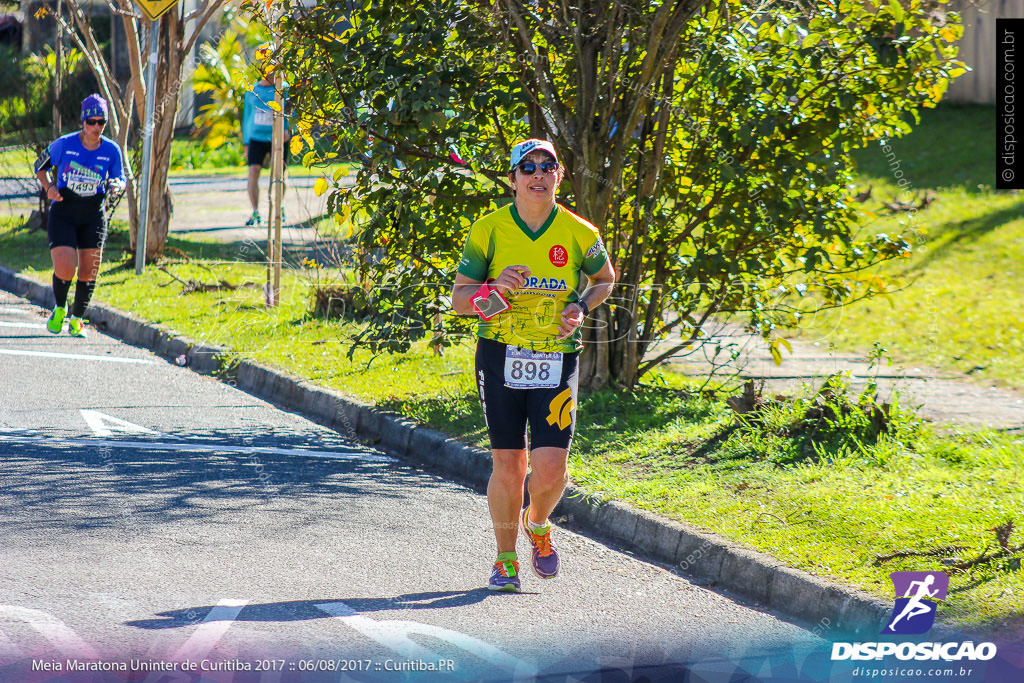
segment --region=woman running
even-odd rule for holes
[[[553,578],[559,571],[560,559],[552,543],[550,517],[568,482],[567,460],[576,422],[579,352],[582,348],[581,327],[588,313],[607,299],[616,279],[597,227],[554,201],[565,172],[550,141],[529,139],[512,147],[509,176],[514,202],[477,220],[471,227],[453,288],[453,307],[458,314],[479,314],[476,376],[493,455],[493,467],[488,486],[488,500],[498,551],[489,584],[491,590],[518,592],[521,588],[516,543],[520,526],[532,547],[531,567],[539,578]],[[529,465],[531,472],[528,485],[530,504],[524,508],[523,488]],[[529,456],[527,449],[527,425],[530,431]]]
[[[67,329],[72,336],[85,338],[84,315],[94,290],[107,232],[107,217],[102,209],[106,194],[117,195],[125,189],[123,154],[116,142],[101,135],[107,119],[107,102],[95,93],[82,101],[81,112],[82,130],[62,136],[52,143],[40,158],[35,167],[36,175],[51,202],[47,230],[54,271],[52,279],[55,307],[47,323],[47,330],[55,335],[61,332],[67,311],[66,305],[69,291],[77,269],[78,278]],[[54,171],[55,180],[51,178],[50,169]]]

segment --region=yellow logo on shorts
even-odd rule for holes
[[[563,392],[559,393],[549,404],[549,414],[546,419],[549,425],[556,425],[563,430],[569,427],[572,423],[571,412],[575,406],[570,389],[566,388]]]

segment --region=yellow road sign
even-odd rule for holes
[[[151,21],[155,21],[159,17],[176,4],[177,0],[135,0],[136,4]]]

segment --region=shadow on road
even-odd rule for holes
[[[386,460],[376,450],[333,434],[270,430],[256,431],[244,428],[181,432],[174,435],[131,434],[103,439],[59,434],[26,442],[26,434],[0,434],[0,478],[4,483],[0,498],[0,508],[4,509],[3,531],[10,534],[61,527],[62,533],[103,529],[126,529],[135,534],[147,535],[163,525],[180,521],[207,523],[256,506],[319,495],[341,506],[347,500],[370,495],[386,505],[398,505],[424,487],[448,486],[444,480]],[[381,471],[388,473],[386,486],[378,482]],[[236,452],[217,450],[224,446],[235,448]],[[306,458],[302,451],[318,451]],[[138,445],[118,445],[126,440]]]
[[[465,591],[443,591],[405,594],[391,598],[326,598],[314,600],[292,601],[246,605],[238,614],[224,618],[229,621],[272,622],[287,622],[331,618],[335,616],[317,607],[322,604],[342,602],[357,613],[398,610],[436,609],[468,606],[482,601],[495,593],[484,588]],[[193,625],[214,610],[215,606],[197,606],[158,613],[159,618],[126,622],[128,626],[152,630],[178,628]]]

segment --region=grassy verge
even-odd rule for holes
[[[33,165],[36,159],[36,154],[31,150],[23,148],[14,148],[0,152],[0,176],[17,177],[22,176],[31,177],[32,173]]]
[[[571,461],[572,478],[597,497],[612,497],[716,532],[770,554],[791,565],[891,599],[888,573],[900,569],[944,569],[943,556],[970,558],[995,545],[993,529],[1024,510],[1020,437],[984,431],[938,435],[908,415],[893,413],[887,436],[852,438],[863,425],[837,429],[809,418],[814,403],[769,404],[740,424],[719,396],[692,391],[684,377],[662,371],[632,394],[604,390],[581,398],[579,432]],[[258,286],[264,281],[264,267],[238,246],[173,238],[169,243],[189,256],[164,265],[182,280],[229,281],[236,289],[181,295],[181,286],[155,267],[136,278],[124,253],[126,234],[113,231],[96,298],[197,339],[227,346],[237,353],[405,414],[478,445],[487,445],[473,383],[471,345],[458,346],[439,358],[421,344],[405,356],[373,359],[362,352],[347,360],[345,339],[355,328],[309,315],[311,273],[292,267],[285,272],[283,305],[273,312],[264,311]],[[1018,553],[952,576],[952,590],[941,615],[960,626],[1010,634],[1024,626],[1024,578]],[[43,233],[15,229],[11,221],[0,228],[0,263],[48,280],[49,261]],[[878,554],[960,545],[942,556],[875,563]],[[822,431],[809,434],[812,422]]]
[[[229,176],[246,177],[247,169],[240,145],[226,145],[219,150],[203,151],[199,142],[186,139],[172,140],[172,156],[170,173],[172,177],[207,176]],[[33,164],[37,155],[30,149],[18,148],[0,151],[0,176],[31,177]],[[299,161],[299,157],[292,157],[286,171],[293,176],[332,175],[338,168],[344,168],[347,174],[353,174],[360,164],[351,162],[335,163],[309,168],[304,167]]]
[[[863,302],[818,317],[814,325],[802,330],[802,337],[826,338],[842,350],[864,350],[879,340],[897,360],[966,372],[979,380],[1024,390],[1024,264],[1021,259],[1024,241],[1024,198],[1016,191],[994,191],[995,169],[991,153],[996,133],[993,107],[946,107],[923,111],[922,122],[909,136],[891,142],[893,157],[876,147],[858,151],[858,190],[871,189],[871,198],[863,204],[865,231],[894,233],[911,229],[922,230],[911,259],[885,265],[880,272],[900,279],[907,287],[893,294],[891,303],[884,299]],[[935,200],[922,210],[891,215],[882,203],[908,199],[917,204],[927,190]]]

